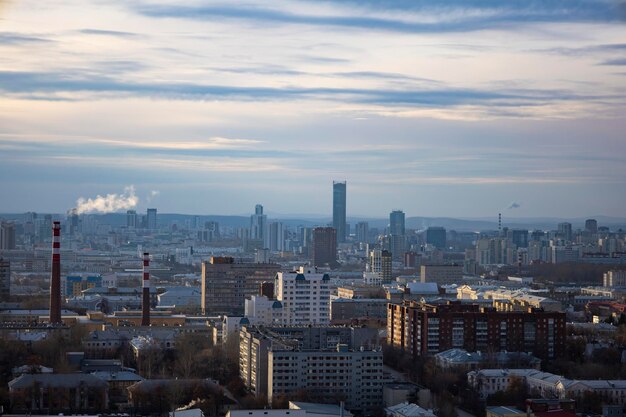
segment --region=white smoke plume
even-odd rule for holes
[[[514,209],[520,208],[521,207],[521,203],[516,202],[512,202],[509,206],[508,208],[509,210]]]
[[[146,202],[149,203],[151,203],[153,199],[157,197],[160,193],[160,191],[156,190],[152,190],[146,198]]]
[[[137,206],[139,199],[135,194],[135,189],[133,185],[131,185],[124,188],[123,194],[108,194],[105,196],[98,195],[94,198],[88,198],[80,197],[77,201],[77,206],[76,208],[77,214],[90,213],[94,212],[107,213],[115,212],[121,210],[133,208]]]

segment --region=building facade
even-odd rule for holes
[[[333,226],[336,231],[336,242],[341,243],[345,242],[347,234],[346,225],[346,213],[347,207],[346,202],[347,198],[346,182],[333,182]]]
[[[204,315],[224,315],[242,316],[244,312],[244,306],[245,298],[258,293],[259,285],[266,281],[273,280],[280,267],[279,265],[270,263],[236,263],[233,257],[212,257],[210,261],[202,263],[202,283],[201,308]]]
[[[327,265],[332,266],[336,263],[337,253],[337,244],[336,229],[329,227],[318,227],[313,230],[312,254],[313,266],[322,266]]]
[[[565,313],[543,311],[531,308],[527,311],[499,312],[492,308],[481,307],[477,304],[464,304],[457,302],[436,306],[411,302],[402,304],[389,304],[387,315],[387,343],[415,356],[431,354],[454,348],[461,348],[471,352],[476,351],[501,351],[528,352],[542,359],[553,359],[563,354],[565,350]]]
[[[301,324],[305,325],[312,324],[328,324],[330,320],[330,276],[325,273],[316,273],[314,269],[308,269],[301,267],[298,272],[285,273],[281,272],[277,273],[275,287],[277,299],[282,305],[282,315],[284,324],[294,325]]]

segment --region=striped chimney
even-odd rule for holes
[[[147,252],[143,254],[143,276],[142,283],[143,287],[142,292],[142,326],[150,326],[150,269],[149,265],[150,261],[149,254]]]
[[[52,263],[50,285],[50,311],[49,322],[52,324],[62,324],[61,315],[61,288],[60,275],[61,271],[60,258],[60,221],[54,221],[52,230],[53,234],[52,241]]]

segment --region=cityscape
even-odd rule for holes
[[[626,29],[626,4],[619,0],[558,0],[312,1],[74,0],[50,2],[0,0],[0,231],[0,416],[194,417],[625,417],[626,407]]]

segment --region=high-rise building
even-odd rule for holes
[[[299,271],[286,273],[280,272],[276,274],[275,288],[276,294],[276,299],[282,303],[283,307],[283,323],[291,325],[325,325],[329,323],[330,319],[330,276],[325,273],[316,273],[314,269],[308,269],[304,267],[300,267]]]
[[[356,224],[356,241],[361,243],[365,243],[369,242],[369,227],[368,222],[360,222]]]
[[[338,243],[345,242],[347,233],[346,228],[346,182],[333,182],[333,226],[336,231],[336,239]]]
[[[146,227],[151,230],[153,230],[157,229],[157,209],[155,208],[149,208],[147,209],[146,222]]]
[[[451,265],[421,265],[420,270],[420,279],[422,283],[432,282],[441,285],[458,284],[461,282],[463,275],[463,266],[455,264]]]
[[[133,229],[138,228],[138,219],[137,212],[134,210],[128,210],[126,214],[126,225],[129,229]]]
[[[426,231],[426,243],[434,246],[439,249],[445,249],[446,245],[446,229],[442,227],[428,227]]]
[[[274,280],[276,274],[280,269],[279,265],[271,263],[236,263],[232,257],[212,257],[210,262],[202,262],[202,294],[201,303],[202,313],[206,315],[217,315],[222,314],[240,316],[244,313],[244,303],[246,296],[258,294],[258,290],[261,283]]]
[[[587,219],[585,222],[585,230],[590,233],[595,234],[598,232],[598,225],[597,220],[593,219]]]
[[[11,250],[16,248],[16,241],[15,224],[11,222],[2,222],[0,225],[0,250]]]
[[[564,223],[559,223],[557,227],[558,233],[561,238],[567,241],[571,241],[572,239],[572,224],[567,222],[562,222]]]
[[[369,272],[377,274],[381,283],[390,283],[392,279],[392,255],[390,251],[378,249],[374,249],[369,252],[368,266]]]
[[[497,311],[492,308],[484,308],[477,304],[463,304],[457,302],[441,305],[426,305],[414,302],[402,304],[389,304],[387,318],[387,338],[388,344],[405,351],[414,357],[431,354],[454,348],[460,348],[470,351],[496,351],[529,352],[542,359],[553,359],[565,354],[565,313],[543,311],[529,308],[529,311]]]
[[[313,230],[313,245],[312,258],[314,266],[321,266],[328,265],[333,266],[336,262],[337,256],[336,249],[337,245],[336,230],[331,227],[318,227]]]
[[[9,299],[10,295],[10,279],[11,275],[10,270],[10,262],[4,260],[0,257],[0,301],[5,301]]]
[[[269,224],[269,244],[268,246],[271,251],[284,251],[285,249],[284,242],[285,244],[285,232],[284,228],[283,223],[279,222],[274,222]]]
[[[390,235],[405,235],[405,213],[400,210],[395,210],[390,213],[389,222],[390,220]]]
[[[260,203],[255,206],[255,214],[251,215],[250,228],[250,239],[260,241],[261,248],[268,247],[269,245],[269,238],[267,228],[267,216],[263,212],[263,207]]]
[[[520,229],[514,229],[509,231],[512,242],[519,248],[527,248],[528,246],[528,239],[529,235],[528,230]]]

